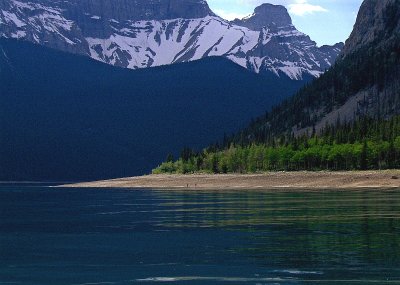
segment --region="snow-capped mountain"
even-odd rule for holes
[[[269,4],[263,4],[255,9],[254,14],[244,19],[230,22],[219,17],[212,12],[205,1],[199,0],[0,0],[0,37],[23,39],[60,50],[89,56],[97,60],[117,66],[136,69],[195,60],[210,56],[223,56],[242,66],[259,73],[272,72],[278,76],[285,74],[292,79],[300,80],[306,75],[317,77],[332,65],[342,48],[343,44],[319,47],[306,35],[298,31],[293,25],[286,8]]]

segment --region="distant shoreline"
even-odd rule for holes
[[[98,181],[63,185],[60,187],[83,187],[118,188],[136,188],[159,189],[178,189],[199,190],[203,189],[218,190],[225,190],[243,189],[254,190],[258,189],[263,190],[283,189],[302,190],[369,189],[373,188],[390,189],[400,188],[400,170],[386,170],[384,171],[362,171],[328,172],[324,171],[318,172],[272,172],[257,174],[227,174],[215,175],[211,174],[171,175],[153,175]]]

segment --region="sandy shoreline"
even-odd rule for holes
[[[393,188],[400,188],[400,170],[388,170],[386,171],[366,171],[332,172],[275,172],[259,174],[252,174],[244,175],[238,174],[216,175],[203,174],[187,175],[152,175],[91,182],[63,185],[63,187],[93,187],[116,188],[141,188],[164,189],[213,189],[217,190],[228,189],[316,189],[330,189]]]

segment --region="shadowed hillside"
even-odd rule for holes
[[[295,91],[303,83],[284,79],[280,81],[252,73],[225,59],[211,58],[196,62],[137,71],[126,70],[113,67],[82,57],[63,53],[23,42],[0,39],[0,180],[83,180],[118,177],[142,174],[150,171],[152,167],[164,159],[169,152],[176,153],[184,146],[201,147],[215,140],[224,132],[229,133],[239,129],[255,114],[260,114]]]

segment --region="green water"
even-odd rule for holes
[[[62,285],[67,284],[252,284],[400,284],[400,191],[326,191],[322,192],[224,191],[198,191],[194,192],[108,189],[61,189],[42,187],[1,186],[0,191],[0,284]]]

